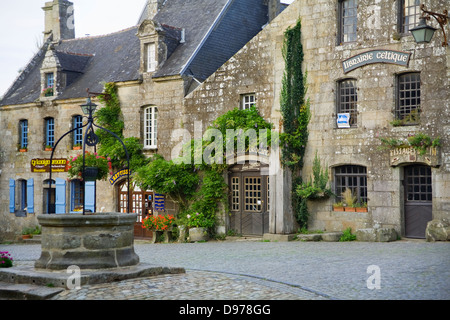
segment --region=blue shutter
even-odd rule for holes
[[[89,209],[91,212],[95,212],[95,181],[86,181],[85,184],[85,211],[87,212]]]
[[[9,206],[10,213],[14,213],[15,211],[15,181],[14,179],[10,179],[9,184],[10,191]]]
[[[30,213],[34,213],[34,179],[28,179],[27,182],[27,212]]]
[[[60,178],[56,178],[55,180],[56,188],[55,210],[56,215],[57,214],[65,214],[66,212],[66,182],[65,180]]]

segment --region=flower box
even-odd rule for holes
[[[19,149],[19,152],[23,152],[21,153],[26,152],[27,152],[27,149],[25,148],[21,149]]]
[[[334,206],[333,209],[333,211],[338,211],[343,212],[344,211],[344,207],[342,206]]]
[[[368,212],[368,211],[367,207],[356,207],[355,210],[356,208],[356,212]]]
[[[85,167],[84,177],[85,181],[95,181],[97,180],[98,172],[98,168],[96,167]]]
[[[344,210],[346,212],[356,212],[356,208],[352,207],[345,207]]]

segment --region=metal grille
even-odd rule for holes
[[[345,165],[346,166],[335,167],[336,194],[338,197],[339,201],[342,201],[342,194],[346,188],[350,188],[352,192],[357,198],[357,202],[362,203],[367,202],[367,178],[366,167],[361,166]]]
[[[338,102],[337,113],[350,113],[350,120],[349,122],[350,126],[356,126],[357,122],[357,97],[356,80],[352,79],[347,79],[349,80],[344,80],[339,82],[338,96]]]
[[[252,212],[261,212],[261,203],[262,205],[261,196],[262,196],[261,189],[261,177],[244,177],[245,184],[244,182],[245,196],[244,194],[245,211]]]
[[[398,98],[396,114],[396,118],[400,120],[404,119],[405,117],[410,116],[415,112],[419,112],[421,91],[420,90],[420,73],[409,73],[398,76]]]
[[[239,202],[240,194],[240,190],[239,178],[237,177],[232,177],[231,182],[231,210],[234,211],[239,211],[240,209],[240,200]]]
[[[406,200],[409,201],[432,202],[432,185],[431,168],[426,166],[413,166],[405,168],[406,190]]]

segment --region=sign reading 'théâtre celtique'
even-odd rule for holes
[[[405,52],[395,51],[387,50],[374,50],[362,53],[361,53],[347,59],[342,62],[344,74],[355,69],[369,64],[378,63],[387,63],[399,65],[404,66],[408,65],[411,53]]]

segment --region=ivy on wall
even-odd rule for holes
[[[143,165],[147,162],[142,152],[143,148],[139,141],[139,138],[131,137],[124,139],[123,133],[124,127],[124,123],[121,111],[120,103],[117,92],[117,88],[115,83],[105,83],[104,90],[105,95],[100,95],[99,99],[104,105],[104,107],[98,110],[96,114],[98,124],[116,134],[124,143],[128,152],[130,160],[130,168],[132,172]],[[103,130],[96,130],[96,134],[99,138],[100,143],[99,145],[98,154],[104,156],[110,156],[113,168],[119,169],[127,167],[127,160],[125,151],[121,143],[111,134]]]

